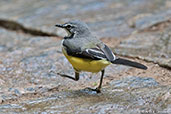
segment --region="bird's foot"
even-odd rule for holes
[[[89,88],[85,88],[89,90],[94,91],[97,93],[101,93],[101,92],[100,88],[94,88],[96,89],[91,88],[87,87]]]

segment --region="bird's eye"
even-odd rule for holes
[[[69,29],[73,27],[71,25],[67,25],[68,30]]]

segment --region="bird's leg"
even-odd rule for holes
[[[66,77],[73,80],[78,81],[79,79],[79,73],[77,72],[75,72],[75,78],[71,76],[65,74],[57,73],[59,75],[63,77]]]
[[[101,73],[101,77],[99,86],[94,90],[98,93],[102,92],[100,90],[102,85],[104,73],[105,73],[105,70],[102,70]]]

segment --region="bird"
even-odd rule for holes
[[[75,72],[75,77],[61,73],[57,73],[58,75],[77,81],[79,80],[80,72],[84,71],[87,72],[96,73],[101,72],[101,75],[100,82],[97,88],[91,90],[98,92],[97,93],[101,92],[103,78],[105,71],[105,69],[108,65],[113,64],[117,64],[129,66],[145,70],[148,68],[143,64],[128,60],[123,58],[117,57],[115,55],[109,47],[94,35],[92,33],[88,26],[85,22],[78,20],[73,20],[67,22],[63,24],[56,24],[55,26],[59,28],[65,29],[65,31],[69,34],[63,38],[62,43],[62,51],[64,55],[72,65],[73,68]]]

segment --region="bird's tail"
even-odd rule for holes
[[[111,63],[115,64],[119,64],[133,67],[145,70],[148,68],[144,65],[136,62],[135,62],[121,58],[118,58]]]

